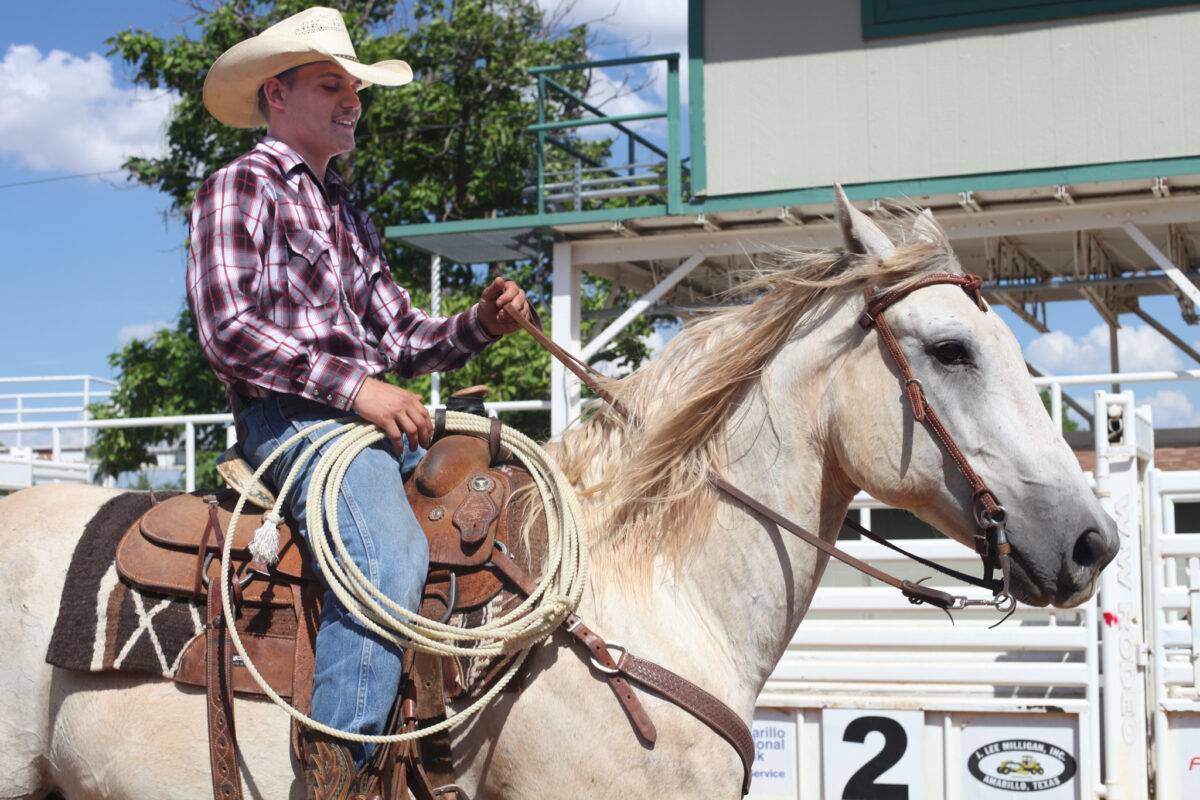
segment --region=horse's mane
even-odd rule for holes
[[[889,225],[889,232],[898,243],[895,255],[885,260],[838,250],[777,250],[735,289],[740,296],[756,298],[750,303],[711,312],[685,325],[659,356],[624,379],[607,381],[605,387],[634,417],[627,422],[606,406],[566,435],[553,454],[579,491],[588,514],[590,540],[595,558],[624,577],[646,576],[657,558],[677,567],[711,526],[718,499],[704,479],[710,469],[720,471],[732,411],[750,392],[758,389],[764,366],[785,342],[802,331],[802,323],[837,298],[861,292],[870,285],[878,290],[901,287],[932,271],[962,272],[946,239],[915,238],[909,226]]]

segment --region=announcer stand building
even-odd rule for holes
[[[1162,0],[759,0],[752,13],[738,0],[689,0],[687,86],[676,54],[533,68],[539,98],[566,99],[578,113],[539,121],[528,130],[537,160],[528,191],[531,211],[522,215],[388,228],[387,235],[443,261],[478,263],[546,257],[553,259],[552,337],[587,361],[642,313],[686,315],[706,306],[703,299],[728,288],[750,259],[778,248],[830,247],[841,242],[831,218],[834,181],[868,214],[890,203],[932,208],[966,270],[984,276],[984,294],[1041,333],[1050,331],[1049,303],[1085,299],[1108,325],[1112,344],[1123,318],[1137,318],[1160,332],[1200,367],[1200,353],[1140,306],[1144,297],[1170,295],[1187,325],[1197,324],[1200,194],[1200,4]],[[1200,560],[1195,558],[1191,613],[1167,610],[1176,587],[1161,581],[1162,557],[1186,561],[1187,552],[1152,548],[1153,503],[1191,502],[1186,490],[1153,479],[1153,432],[1129,395],[1098,393],[1100,427],[1119,429],[1096,437],[1096,483],[1113,480],[1115,502],[1129,501],[1139,586],[1124,586],[1124,601],[1137,604],[1126,660],[1106,654],[1125,640],[1095,632],[1112,626],[1093,601],[1078,612],[1030,613],[1011,629],[1034,636],[999,647],[975,627],[939,634],[912,627],[913,646],[946,655],[950,667],[910,686],[868,672],[903,672],[903,642],[889,655],[886,629],[869,627],[875,616],[911,620],[899,607],[872,615],[872,599],[853,601],[823,588],[778,674],[764,694],[755,796],[840,798],[850,780],[907,785],[910,797],[1007,797],[1033,790],[1041,797],[1169,798],[1200,797],[1200,769],[1186,769],[1187,754],[1200,755],[1200,672],[1165,686],[1173,671],[1151,661],[1177,640],[1200,665]],[[610,116],[562,86],[561,72],[660,63],[667,73],[666,107],[638,114]],[[581,275],[585,270],[642,294],[631,306],[592,312],[608,324],[587,342],[581,340]],[[550,403],[552,431],[560,434],[580,415],[579,381],[554,362]],[[563,131],[604,125],[621,157],[598,164],[560,137]],[[978,675],[978,662],[1033,670],[1002,685],[975,686],[951,668],[961,656],[964,674]],[[1073,381],[1043,378],[1057,420],[1067,403],[1090,424],[1093,410],[1062,389]],[[666,120],[665,142],[653,141],[629,126],[648,119]],[[822,615],[855,620],[846,637],[820,625]],[[863,680],[831,677],[839,657]],[[866,746],[846,734],[855,719],[871,735]],[[872,779],[864,769],[843,775],[839,763],[882,766]],[[1078,680],[1053,677],[1078,662]],[[681,153],[682,126],[687,125],[691,153]],[[1113,346],[1111,372],[1121,371]]]

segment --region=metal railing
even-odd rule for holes
[[[1181,370],[1069,375],[1044,375],[1032,378],[1035,386],[1050,390],[1050,413],[1058,430],[1062,431],[1063,409],[1063,386],[1111,385],[1191,381],[1200,380],[1200,369]]]
[[[39,464],[34,462],[29,483],[34,483],[39,466],[47,475],[47,481],[61,480],[61,435],[64,430],[91,430],[125,428],[166,427],[183,427],[182,442],[184,449],[183,477],[185,491],[194,491],[196,487],[196,425],[224,425],[226,429],[226,447],[232,446],[236,441],[233,415],[228,413],[123,418],[96,420],[73,420],[13,423],[0,423],[0,433],[13,432],[50,431],[53,442],[50,459]],[[513,411],[549,411],[551,402],[544,400],[519,400],[485,403],[485,407],[491,414]]]
[[[611,59],[591,62],[541,66],[528,70],[537,79],[537,123],[527,129],[537,136],[536,165],[536,185],[526,188],[525,193],[536,197],[537,214],[545,213],[548,205],[570,201],[576,211],[582,210],[586,201],[639,196],[664,195],[668,213],[678,213],[682,206],[683,167],[680,151],[679,53]],[[563,72],[659,62],[667,62],[667,108],[659,110],[610,116],[551,76]],[[600,125],[610,126],[625,137],[627,160],[623,163],[604,163],[582,152],[570,142],[552,135],[556,132]],[[626,123],[657,119],[667,120],[667,145],[665,149],[632,129]],[[552,92],[569,104],[594,116],[588,117],[547,121],[546,106]],[[573,158],[573,168],[565,170],[547,171],[547,145]],[[639,161],[639,148],[659,158]],[[548,178],[567,179],[548,182]]]
[[[114,380],[84,374],[76,375],[23,376],[0,377],[0,423],[8,418],[17,423],[24,423],[29,417],[49,415],[77,415],[78,419],[85,420],[90,417],[89,406],[96,401],[108,398],[116,384]],[[8,387],[51,383],[82,383],[82,388],[75,390],[37,391],[2,391]],[[17,449],[28,445],[19,429],[11,445]],[[57,405],[43,405],[49,401],[65,401],[78,400],[78,404]],[[86,448],[89,443],[85,432],[82,447]]]

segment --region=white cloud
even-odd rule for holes
[[[159,330],[167,328],[170,324],[165,321],[153,321],[151,322],[126,324],[120,327],[117,334],[118,345],[123,346],[135,339],[145,339],[149,337]]]
[[[1185,393],[1176,389],[1163,389],[1153,394],[1138,399],[1139,403],[1148,402],[1152,409],[1152,417],[1156,428],[1200,427],[1200,412]]]
[[[1024,349],[1028,359],[1035,367],[1057,374],[1106,373],[1110,370],[1108,326],[1101,324],[1077,338],[1059,330],[1038,336]],[[1149,326],[1123,326],[1118,332],[1120,366],[1122,371],[1181,369],[1187,367],[1178,349]]]
[[[538,0],[550,19],[562,8],[561,22],[567,26],[587,23],[594,39],[589,57],[593,60],[627,55],[638,56],[672,52],[680,52],[680,100],[685,105],[687,101],[687,9],[685,0],[655,0],[651,3],[632,0]],[[667,69],[663,61],[645,67],[636,65],[614,67],[595,71],[587,99],[613,115],[665,110]],[[664,120],[627,124],[640,132],[664,135],[666,128]],[[611,129],[601,126],[579,130],[583,138],[601,138],[612,134]],[[627,80],[630,87],[645,86],[634,95],[621,87]]]
[[[56,49],[44,55],[33,45],[11,45],[0,62],[0,157],[8,158],[34,170],[92,172],[115,169],[130,155],[155,156],[163,152],[165,123],[175,98],[169,93],[117,87],[110,62],[94,53],[82,58]]]
[[[561,9],[565,9],[562,20],[567,26],[585,23],[597,34],[599,47],[624,46],[631,55],[637,55],[677,51],[685,54],[687,43],[687,0],[576,0],[537,0],[549,18]]]

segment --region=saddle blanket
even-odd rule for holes
[[[174,680],[187,646],[204,632],[204,603],[152,592],[135,586],[118,573],[115,563],[116,548],[124,533],[153,505],[179,492],[127,492],[108,501],[88,523],[72,557],[59,606],[59,612],[46,657],[47,663],[64,669],[89,672],[114,671],[159,676]],[[269,633],[273,637],[294,639],[297,627],[292,607],[265,607],[243,610],[236,625],[242,633]]]
[[[121,537],[155,502],[178,493],[127,492],[106,502],[88,523],[71,559],[46,660],[52,666],[78,671],[98,672],[111,670],[173,677],[185,647],[204,630],[204,605],[146,592],[128,583],[116,573],[115,552]]]

